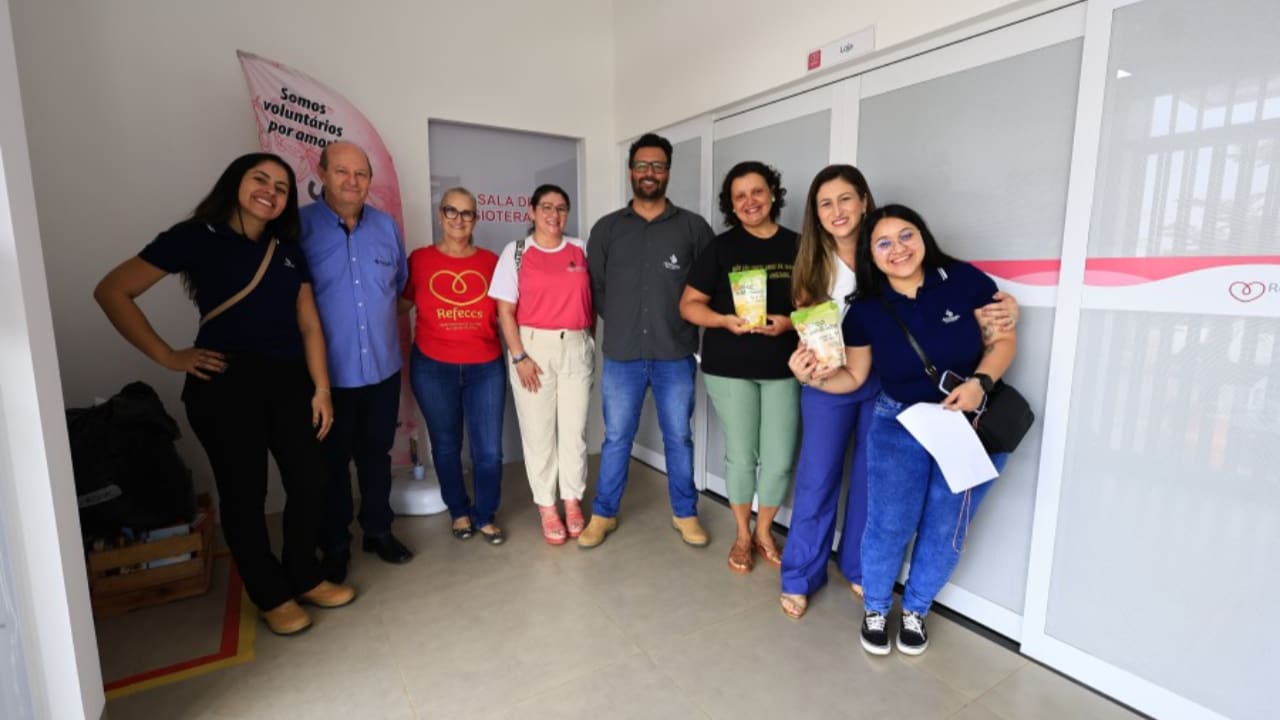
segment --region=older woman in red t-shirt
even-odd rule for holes
[[[409,258],[409,280],[403,298],[418,309],[410,361],[411,385],[427,425],[433,461],[452,520],[452,534],[459,539],[470,538],[476,529],[492,544],[501,544],[506,537],[493,520],[500,501],[502,458],[502,431],[506,386],[495,301],[487,294],[498,256],[473,244],[472,234],[476,220],[476,201],[471,191],[455,187],[444,193],[438,208],[443,237],[435,245],[415,250]],[[468,495],[463,479],[461,455],[464,427],[469,442],[473,471],[474,505]]]

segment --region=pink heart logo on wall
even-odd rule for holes
[[[1262,297],[1266,291],[1266,284],[1257,281],[1249,282],[1237,281],[1230,284],[1228,290],[1233,299],[1245,303],[1254,301]]]

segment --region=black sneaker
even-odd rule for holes
[[[861,631],[861,643],[865,651],[871,654],[883,656],[889,654],[891,649],[886,627],[886,617],[879,612],[867,611],[864,615]]]
[[[920,655],[928,649],[928,638],[923,615],[904,610],[902,614],[902,622],[897,638],[897,646],[899,651],[908,655]]]

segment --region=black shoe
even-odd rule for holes
[[[866,611],[861,629],[861,643],[865,651],[874,655],[888,655],[891,649],[886,627],[886,617],[880,613],[873,611]]]
[[[902,616],[902,623],[897,638],[897,646],[900,652],[909,655],[920,655],[928,648],[928,638],[924,620],[924,616],[904,610]]]
[[[403,564],[409,562],[413,557],[413,553],[395,537],[391,532],[376,536],[364,536],[362,546],[364,552],[376,553],[382,561],[393,564]]]
[[[337,549],[328,550],[323,553],[320,565],[323,579],[335,584],[343,584],[347,576],[351,555],[349,547],[345,546]]]

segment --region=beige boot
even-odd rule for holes
[[[598,515],[593,515],[577,540],[580,548],[593,548],[603,543],[608,533],[617,529],[618,521],[616,517],[612,518]]]
[[[679,531],[682,539],[687,544],[698,547],[704,547],[709,544],[709,538],[705,531],[701,525],[696,515],[684,518],[673,517],[672,522],[673,528]]]
[[[335,584],[328,581],[321,581],[318,585],[308,591],[301,594],[299,598],[302,602],[323,608],[334,608],[341,607],[350,603],[355,599],[356,592],[351,586]]]
[[[285,636],[297,634],[309,628],[312,623],[310,615],[293,600],[289,600],[261,614],[270,631],[278,635]]]

